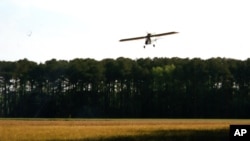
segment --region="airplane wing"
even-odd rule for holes
[[[119,40],[120,42],[125,41],[137,40],[146,38],[149,36],[143,36],[139,37],[129,38]],[[169,35],[173,34],[177,34],[179,32],[166,32],[168,33],[164,33],[158,34],[150,35],[150,37],[155,37]]]
[[[168,35],[175,34],[179,33],[177,32],[166,32],[168,33],[164,33],[151,35],[151,37],[155,37]]]
[[[141,37],[137,37],[124,39],[119,40],[120,42],[125,41],[137,40],[146,38],[148,36],[143,36]]]

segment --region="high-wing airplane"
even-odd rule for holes
[[[149,33],[145,36],[130,38],[129,38],[118,40],[121,42],[126,41],[137,40],[142,39],[146,39],[145,42],[144,48],[147,46],[145,45],[150,45],[152,42],[151,37],[156,37],[168,35],[175,34],[179,33],[177,32],[166,32],[168,33],[153,34]],[[155,47],[155,44],[153,44],[153,47]]]

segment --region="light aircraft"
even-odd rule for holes
[[[142,39],[146,39],[145,42],[144,48],[147,46],[145,45],[150,45],[152,42],[151,37],[156,37],[168,35],[175,34],[179,33],[177,32],[166,32],[168,33],[153,34],[149,33],[145,36],[137,37],[129,38],[118,40],[121,42],[126,41],[137,40]],[[155,47],[155,44],[153,44],[153,47]],[[152,40],[155,41],[157,40]]]

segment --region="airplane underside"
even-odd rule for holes
[[[146,48],[147,45],[151,45],[152,41],[151,42],[151,38],[147,38],[145,42],[144,48]],[[155,47],[155,44],[153,44],[153,47]]]

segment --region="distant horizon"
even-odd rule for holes
[[[67,60],[68,59],[61,59],[53,58],[46,60],[43,62],[39,62],[26,58],[24,58],[16,60],[0,60],[0,62],[16,62],[22,60],[26,60],[37,63],[37,64],[42,63],[42,64],[46,62],[47,61],[55,60],[58,61],[67,61],[67,62],[78,59],[82,59],[84,60],[91,59],[97,61],[102,61],[107,59],[111,59],[116,60],[120,58],[128,59],[133,60],[146,59],[150,59],[152,60],[157,58],[170,59],[178,58],[179,59],[187,59],[191,60],[195,59],[206,60],[204,61],[211,59],[215,59],[219,58],[220,59],[233,60],[242,61],[246,61],[250,59],[250,57],[245,59],[230,58],[226,57],[215,57],[207,58],[203,59],[205,58],[195,57],[192,58],[188,57],[176,57],[178,56],[174,57],[149,57],[133,58],[126,57],[120,56],[122,57],[112,58],[106,58],[98,59],[86,57],[87,58],[81,58],[79,57]]]

